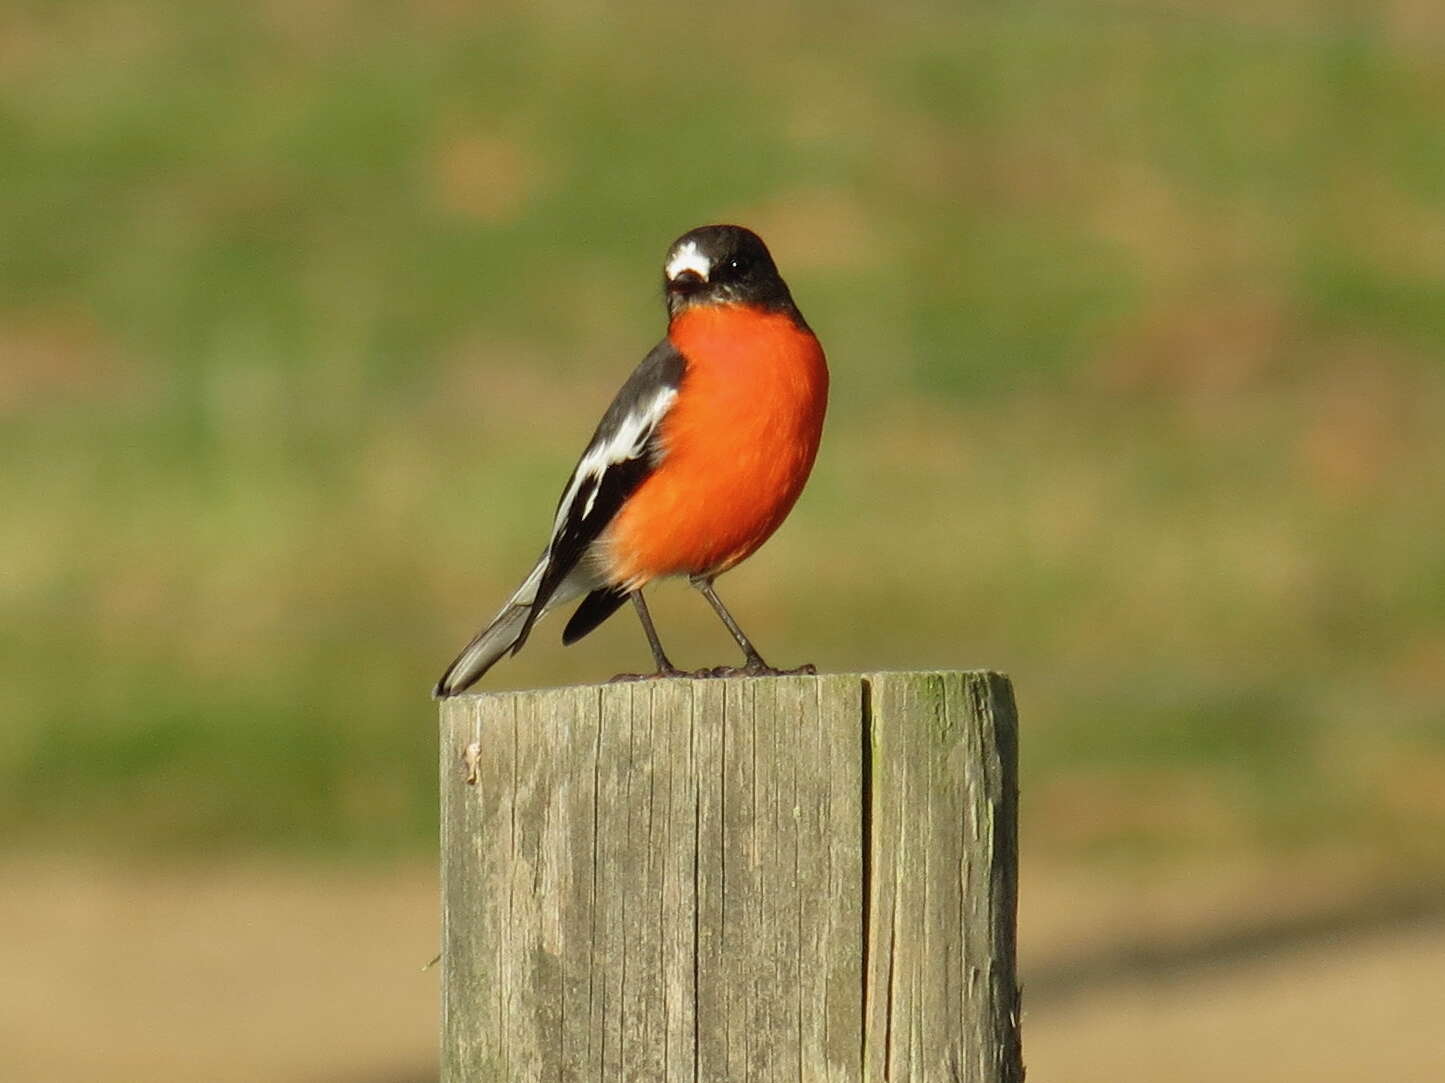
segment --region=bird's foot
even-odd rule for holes
[[[737,666],[706,667],[691,671],[686,671],[670,668],[651,673],[622,673],[614,676],[606,683],[613,684],[675,678],[698,679],[723,679],[741,677],[765,677],[807,675],[817,675],[816,665],[807,664],[791,669],[780,669],[768,665],[759,658]]]
[[[691,672],[687,675],[694,679],[713,679],[724,678],[735,675],[733,667],[705,667]]]
[[[807,664],[791,669],[780,669],[768,665],[760,658],[750,660],[740,666],[722,666],[697,670],[687,675],[699,679],[715,679],[741,677],[762,677],[804,675],[815,675],[817,671],[813,664]]]
[[[806,663],[797,667],[785,670],[777,671],[778,675],[788,676],[791,675],[816,675],[818,671],[816,665],[811,663]]]
[[[686,677],[695,675],[672,667],[668,667],[652,673],[623,673],[612,676],[607,683],[612,684]]]

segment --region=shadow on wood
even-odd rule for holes
[[[443,1079],[457,1081],[908,1081],[1014,1083],[1022,1079],[1015,968],[1017,723],[1009,681],[994,673],[926,672],[638,683],[462,697],[443,702],[441,743],[443,882]]]

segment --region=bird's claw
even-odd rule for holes
[[[807,664],[791,669],[780,669],[768,665],[759,659],[740,666],[731,667],[725,666],[701,669],[690,675],[696,678],[769,677],[804,675],[816,675],[816,665]]]
[[[766,677],[816,675],[817,669],[814,664],[806,664],[790,669],[779,669],[770,666],[760,660],[739,666],[728,666],[706,667],[691,671],[673,669],[647,673],[623,673],[613,676],[607,683],[612,684],[678,678],[699,680],[706,679],[723,679],[741,677]]]
[[[684,678],[694,676],[690,673],[675,669],[668,669],[650,673],[623,673],[612,676],[607,683],[612,684],[675,678]]]

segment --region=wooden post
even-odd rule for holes
[[[448,1083],[505,1081],[791,1083],[1018,1083],[1023,1079],[1015,973],[1017,724],[1010,682],[994,672],[916,672],[718,680],[668,680],[455,698],[442,706],[443,1078]]]

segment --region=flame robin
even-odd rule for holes
[[[561,495],[546,548],[530,574],[492,621],[465,647],[434,688],[436,697],[456,695],[475,683],[503,654],[521,649],[539,616],[582,597],[561,634],[564,645],[580,640],[630,599],[640,619],[660,676],[686,676],[668,660],[641,592],[657,578],[686,575],[712,606],[746,656],[742,667],[699,670],[695,676],[768,675],[789,672],[768,666],[714,591],[714,579],[756,551],[785,519],[805,485],[818,449],[827,403],[828,375],[823,349],[801,315],[763,240],[742,226],[712,225],[691,230],[672,244],[663,263],[669,323],[666,335],[625,382],[598,425]]]

